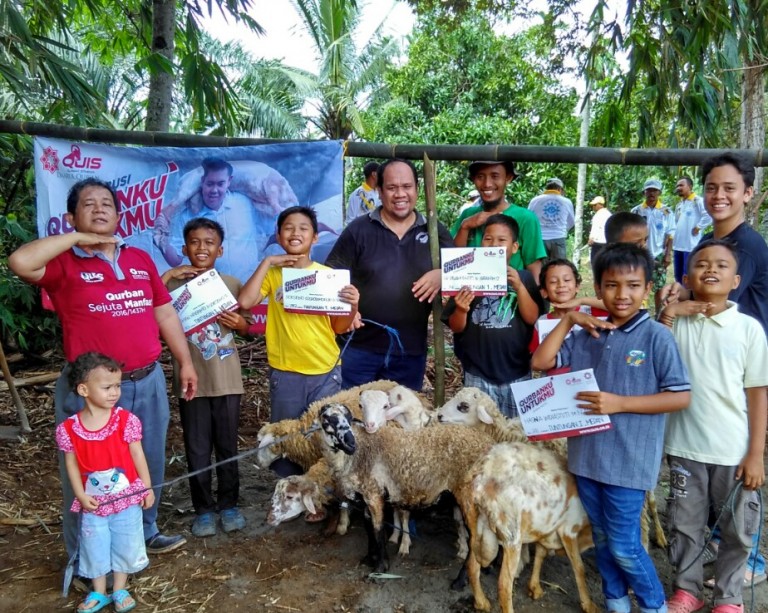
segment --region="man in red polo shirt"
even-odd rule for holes
[[[75,232],[45,237],[22,246],[9,257],[9,267],[23,280],[41,287],[49,293],[62,325],[65,356],[70,363],[83,352],[92,351],[103,353],[123,364],[120,406],[136,414],[142,423],[143,445],[153,485],[161,483],[164,477],[166,432],[170,417],[165,377],[157,361],[161,352],[160,335],[181,365],[181,381],[187,400],[196,394],[197,380],[185,336],[169,295],[149,255],[142,250],[127,246],[115,233],[119,218],[116,194],[108,183],[94,179],[86,179],[72,186],[67,199],[67,217]],[[184,545],[185,537],[160,534],[156,521],[160,495],[157,491],[155,504],[144,512],[144,532],[148,552],[161,553]],[[77,514],[70,512],[73,496],[61,453],[60,474],[64,498],[63,519],[65,544],[69,558],[77,552]],[[55,397],[56,425],[80,410],[83,401],[68,386],[66,366],[56,384]]]

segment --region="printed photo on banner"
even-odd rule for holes
[[[463,287],[467,287],[477,296],[504,296],[507,292],[507,261],[505,248],[500,247],[441,248],[441,259],[442,294],[446,296],[455,296]]]
[[[512,393],[515,400],[522,425],[529,439],[536,440],[584,435],[607,430],[612,427],[609,415],[587,415],[585,410],[578,407],[579,402],[575,397],[577,393],[584,391],[599,391],[592,368],[558,375],[532,379],[511,384]]]
[[[245,282],[266,255],[284,253],[275,240],[276,218],[283,209],[300,204],[312,207],[317,213],[320,235],[311,255],[314,261],[323,263],[342,228],[343,152],[341,142],[335,141],[232,147],[179,148],[112,146],[36,137],[34,145],[38,232],[41,237],[73,231],[66,221],[66,195],[73,184],[85,178],[96,178],[110,183],[117,193],[120,218],[118,233],[129,245],[140,247],[151,254],[160,272],[189,261],[182,254],[184,224],[193,218],[204,217],[220,222],[225,232],[224,253],[217,261],[218,272],[232,275]]]

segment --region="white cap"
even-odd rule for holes
[[[652,179],[648,179],[645,183],[643,187],[643,191],[650,189],[655,189],[661,191],[663,189],[661,181],[657,179],[653,178]]]

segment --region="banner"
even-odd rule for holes
[[[112,146],[36,137],[34,145],[38,232],[40,237],[74,231],[66,217],[66,198],[71,185],[82,179],[95,178],[109,182],[117,192],[120,217],[117,232],[128,244],[149,251],[161,274],[170,267],[190,263],[182,254],[184,224],[195,217],[205,217],[219,222],[225,231],[223,254],[216,262],[218,272],[232,275],[245,282],[266,255],[284,253],[275,240],[277,215],[285,208],[299,204],[310,206],[317,213],[320,237],[311,254],[313,260],[323,263],[342,228],[343,169],[342,144],[336,141],[233,147],[182,148]]]

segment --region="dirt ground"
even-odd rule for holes
[[[369,579],[370,569],[359,563],[367,548],[361,513],[355,513],[350,531],[346,536],[324,536],[322,526],[298,519],[273,529],[264,522],[276,478],[247,459],[241,462],[241,507],[248,522],[245,531],[196,540],[189,531],[193,517],[186,480],[163,490],[160,524],[162,532],[186,534],[188,541],[183,549],[153,557],[149,568],[132,579],[130,589],[139,602],[138,611],[168,612],[257,611],[292,612],[426,613],[439,612],[461,613],[473,611],[470,588],[454,592],[449,586],[462,564],[455,556],[455,529],[447,503],[415,514],[417,531],[409,558],[398,559],[395,545],[390,544],[390,579]],[[65,557],[59,517],[60,493],[56,466],[52,385],[19,388],[34,432],[20,440],[0,442],[0,611],[46,611],[73,610],[83,595],[72,589],[66,598],[61,593]],[[540,601],[531,601],[526,590],[530,566],[517,582],[513,605],[518,612],[553,613],[579,611],[578,597],[570,566],[564,557],[549,557],[541,573],[545,594]],[[257,341],[244,346],[241,352],[247,388],[241,424],[241,450],[253,449],[260,424],[268,419],[263,346]],[[167,479],[184,474],[185,465],[178,413],[173,410],[167,450]],[[57,369],[61,362],[13,364],[16,378]],[[0,426],[18,424],[9,393],[0,391]],[[602,602],[593,555],[585,554],[590,593],[597,604]],[[672,573],[663,551],[653,546],[652,555],[667,589],[671,588]],[[753,612],[768,613],[768,583],[755,587]],[[483,577],[484,587],[497,612],[494,570]],[[459,382],[455,364],[447,373],[449,393]],[[666,482],[663,477],[656,495],[663,512]],[[750,611],[751,598],[745,590],[745,610]]]

